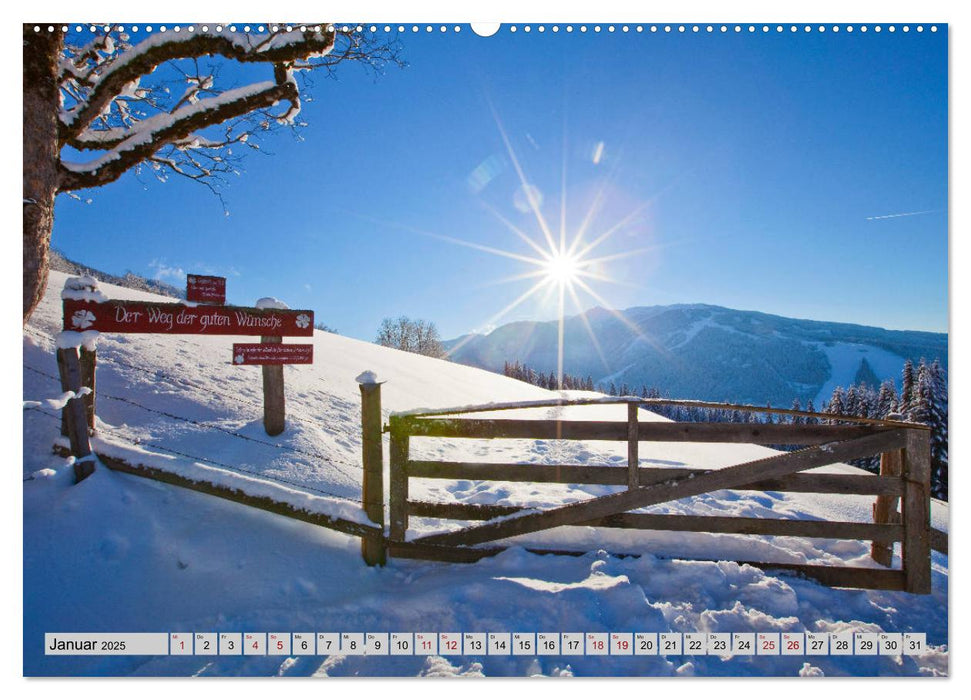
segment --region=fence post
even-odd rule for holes
[[[66,426],[72,454],[75,458],[74,467],[76,482],[79,482],[94,472],[94,459],[90,445],[84,398],[76,397],[68,400],[61,418],[66,420]],[[65,391],[79,392],[82,386],[81,371],[78,349],[72,347],[57,350],[57,360],[62,387],[67,387]]]
[[[361,393],[362,447],[363,473],[363,505],[368,518],[382,529],[381,535],[362,537],[362,556],[369,566],[382,565],[386,564],[386,547],[383,533],[384,521],[383,449],[382,440],[381,385],[371,372],[366,372],[357,377]]]
[[[280,434],[285,430],[285,403],[284,380],[284,365],[263,365],[262,370],[264,401],[264,427],[267,434],[273,436]],[[261,343],[278,344],[283,340],[281,336],[261,336]]]
[[[905,578],[905,590],[910,593],[927,594],[931,592],[930,505],[930,479],[931,463],[929,431],[921,429],[908,429],[903,468],[904,487],[903,500],[903,515],[904,533],[902,561]]]
[[[403,543],[408,527],[408,479],[407,468],[409,445],[409,437],[400,419],[392,415],[390,422],[390,459],[389,502],[390,540]]]
[[[56,353],[57,366],[60,379],[60,387],[62,392],[71,391],[67,359],[70,355],[69,349],[64,350],[58,349]],[[70,437],[70,426],[69,409],[66,404],[61,410],[61,417],[60,434],[64,437]]]
[[[627,403],[628,415],[628,429],[627,433],[628,441],[628,488],[633,489],[638,488],[639,484],[638,419],[638,404],[634,403]]]
[[[83,397],[83,401],[85,405],[86,411],[87,426],[89,431],[93,432],[95,428],[96,394],[96,377],[97,355],[96,349],[89,350],[82,346],[80,350],[80,373],[81,385],[89,388],[90,392]]]
[[[873,518],[875,524],[892,524],[900,522],[900,513],[898,509],[898,496],[879,495],[873,505]],[[898,449],[882,453],[880,457],[880,476],[889,478],[893,477],[900,478],[902,470],[903,456],[903,451]],[[893,541],[874,540],[871,544],[871,558],[882,565],[888,567],[892,566],[893,546]]]

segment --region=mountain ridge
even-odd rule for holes
[[[925,331],[894,330],[854,323],[797,319],[759,311],[741,310],[703,303],[633,307],[615,312],[598,306],[564,320],[564,373],[593,378],[595,384],[625,383],[634,387],[655,387],[667,395],[683,398],[743,401],[749,403],[783,405],[798,397],[803,402],[812,399],[818,404],[838,385],[850,385],[858,375],[897,380],[904,360],[939,359],[946,368],[948,334]],[[444,342],[450,357],[457,362],[500,372],[506,362],[521,362],[541,372],[556,371],[558,330],[556,321],[514,321],[484,334],[468,334]],[[595,332],[597,343],[590,340],[586,323]]]

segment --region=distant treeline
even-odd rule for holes
[[[938,359],[929,363],[922,358],[917,365],[908,359],[902,368],[900,391],[893,380],[885,380],[877,388],[874,374],[870,372],[858,372],[857,381],[847,387],[837,386],[824,406],[817,408],[811,399],[803,406],[798,398],[793,400],[790,408],[797,411],[816,412],[834,415],[910,421],[927,425],[931,428],[932,469],[931,486],[933,496],[944,500],[948,499],[948,391],[947,374]],[[518,362],[506,362],[504,370],[505,375],[548,389],[571,389],[594,390],[613,396],[639,396],[645,398],[686,398],[682,397],[665,397],[658,388],[643,385],[639,388],[612,382],[595,386],[592,379],[565,375],[559,387],[554,373],[538,372]],[[651,406],[652,411],[673,420],[684,422],[715,422],[815,424],[829,421],[824,418],[774,415],[760,412],[671,405]],[[879,456],[852,460],[852,464],[876,473],[879,469]],[[778,446],[779,449],[793,449],[793,446]]]
[[[562,378],[562,383],[558,383],[555,372],[541,373],[517,361],[513,363],[505,362],[503,372],[505,376],[520,380],[546,389],[555,390],[559,389],[570,390],[581,390],[594,391],[595,387],[592,377],[588,376],[584,378],[566,374]]]

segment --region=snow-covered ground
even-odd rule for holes
[[[948,558],[934,553],[933,595],[831,589],[806,580],[730,563],[677,560],[677,556],[750,559],[871,566],[868,543],[795,538],[563,529],[523,536],[514,543],[590,550],[584,557],[537,556],[519,547],[472,565],[393,560],[384,569],[363,566],[358,539],[265,512],[105,469],[76,486],[69,462],[50,451],[58,435],[58,411],[44,400],[61,396],[53,352],[65,274],[52,273],[47,294],[24,333],[24,672],[29,675],[563,675],[890,675],[947,674]],[[318,511],[362,521],[358,374],[372,369],[383,382],[384,412],[553,397],[549,391],[469,367],[407,354],[317,331],[313,366],[286,366],[288,430],[272,439],[262,429],[260,368],[231,365],[231,337],[104,334],[98,341],[98,451],[278,497]],[[180,631],[858,631],[927,632],[930,650],[921,657],[449,657],[154,657],[44,657],[44,631]],[[873,498],[721,491],[646,510],[660,512],[868,521]],[[500,462],[626,464],[626,445],[602,442],[441,440],[413,439],[413,454],[426,458]],[[548,506],[612,492],[614,487],[461,481],[412,480],[413,499]],[[641,444],[642,465],[718,468],[772,453],[755,445]],[[517,410],[489,417],[522,416],[622,420],[622,405]],[[162,299],[149,294],[105,285],[102,291],[115,298]],[[414,532],[439,530],[456,524],[412,518]],[[932,514],[937,527],[947,530],[947,506],[935,502]],[[640,558],[612,558],[606,551],[643,553]],[[839,464],[826,470],[857,471]],[[664,420],[644,411],[643,420]]]

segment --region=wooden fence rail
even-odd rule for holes
[[[387,429],[390,434],[389,555],[471,562],[503,548],[482,545],[551,528],[565,526],[862,540],[872,542],[875,561],[890,567],[894,543],[901,543],[901,568],[889,569],[756,562],[760,566],[801,572],[830,585],[904,590],[915,593],[930,593],[930,548],[942,539],[931,531],[929,511],[930,463],[929,434],[924,426],[891,421],[864,420],[857,425],[673,423],[638,420],[637,407],[645,401],[635,399],[610,401],[628,404],[627,421],[564,421],[466,417],[453,414],[478,413],[475,407],[451,411],[392,415]],[[722,489],[865,495],[876,496],[873,522],[839,522],[742,517],[653,514],[629,511]],[[628,466],[550,465],[412,460],[409,455],[412,438],[609,440],[627,442]],[[423,502],[409,499],[409,478],[614,485],[627,488],[619,492],[545,510],[524,507]],[[796,446],[800,449],[720,469],[642,467],[639,463],[639,444],[643,442],[739,443]],[[879,475],[806,473],[810,469],[877,454],[892,456],[883,458],[890,466]],[[457,530],[406,539],[410,516],[457,520],[472,524]],[[482,411],[523,408],[515,404],[504,407],[484,406]],[[811,413],[826,421],[834,417]],[[566,403],[606,403],[599,400]],[[766,410],[755,407],[740,407],[752,411]],[[559,400],[544,405],[564,405]]]
[[[827,416],[802,411],[667,400],[618,399],[533,402],[530,407],[618,403],[627,403],[627,421],[577,421],[459,418],[455,415],[523,408],[522,403],[393,415],[384,431],[391,432],[387,526],[385,530],[382,428],[380,385],[367,373],[361,375],[362,416],[363,510],[373,524],[333,518],[215,484],[193,480],[161,470],[103,456],[99,459],[109,468],[202,492],[360,537],[364,560],[370,565],[384,565],[387,555],[448,561],[475,561],[503,550],[502,546],[480,546],[512,537],[561,526],[870,540],[873,560],[889,568],[896,543],[901,545],[900,569],[825,566],[767,562],[741,562],[804,574],[828,585],[931,592],[930,549],[947,553],[947,533],[930,528],[930,436],[926,427],[909,423]],[[642,513],[629,511],[722,489],[875,496],[872,523]],[[411,438],[548,439],[626,441],[627,466],[551,465],[410,460]],[[627,488],[615,493],[545,510],[524,507],[414,501],[409,498],[410,478],[607,485]],[[638,448],[642,442],[738,443],[797,446],[801,449],[719,469],[641,467]],[[638,406],[659,404],[694,405],[796,415],[859,423],[855,425],[673,423],[638,420]],[[64,413],[64,431],[69,437],[78,481],[92,472],[94,460],[87,433],[94,424],[93,393],[68,400]],[[81,393],[81,386],[91,386],[96,356],[71,348],[57,352],[63,390]],[[804,473],[811,469],[880,453],[881,475]],[[473,524],[456,531],[406,538],[410,516],[457,520]],[[543,553],[580,554],[574,551],[531,550]]]

